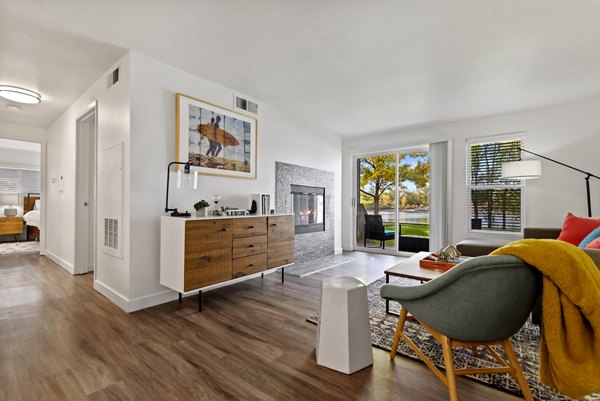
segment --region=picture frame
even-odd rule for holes
[[[201,174],[250,179],[256,179],[257,139],[257,119],[192,97],[178,92],[176,98],[176,146],[177,150],[176,161],[181,162],[190,162],[192,171],[196,171]]]

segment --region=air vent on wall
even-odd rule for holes
[[[256,101],[251,100],[246,96],[234,93],[234,107],[236,110],[240,110],[257,115],[258,113],[258,105]]]
[[[118,67],[110,73],[107,78],[107,89],[111,88],[114,85],[119,81],[119,69]]]
[[[119,248],[118,231],[119,222],[117,219],[105,218],[104,221],[104,247],[116,250],[120,249]]]

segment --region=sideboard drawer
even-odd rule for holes
[[[266,235],[267,231],[266,218],[262,217],[256,218],[241,218],[233,220],[233,237],[236,238],[252,236],[261,235]]]
[[[236,278],[263,271],[267,268],[267,254],[265,253],[260,254],[234,259],[233,260],[232,274],[233,278]]]
[[[214,250],[191,253],[186,253],[185,257],[184,278],[184,291],[190,291],[199,288],[232,279],[232,256],[231,249],[216,249]]]
[[[267,252],[267,235],[260,235],[251,237],[237,238],[233,239],[233,258],[238,258]]]
[[[274,241],[278,242],[283,241],[294,241],[295,228],[294,227],[294,216],[269,216],[268,219],[268,228],[269,242]]]

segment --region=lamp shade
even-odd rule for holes
[[[502,166],[502,179],[516,179],[523,180],[540,178],[542,176],[541,161],[539,160],[521,160],[519,161],[503,163]]]

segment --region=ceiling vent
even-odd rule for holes
[[[119,80],[119,67],[117,67],[108,75],[107,80],[107,89],[109,89],[116,84]]]
[[[257,102],[248,98],[247,96],[235,93],[234,94],[234,110],[242,111],[256,115],[258,114],[258,106]]]

